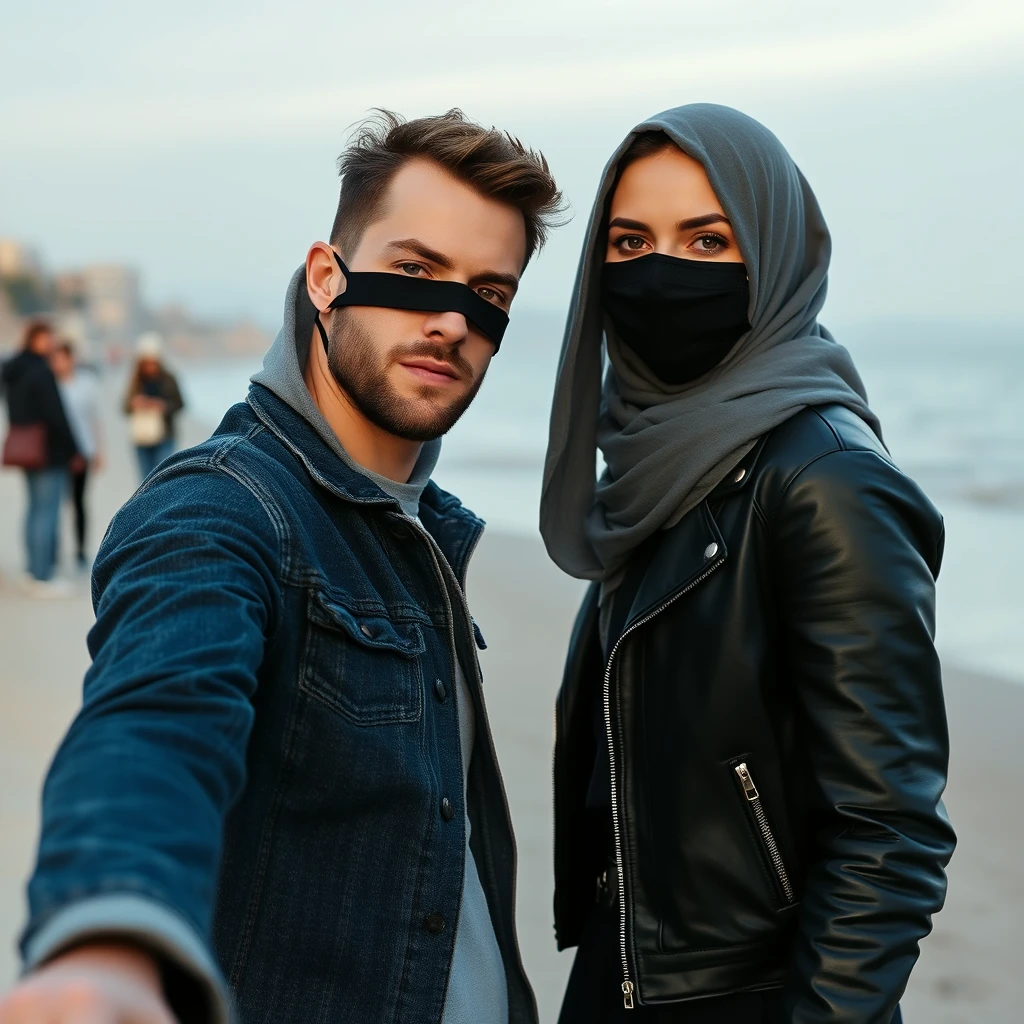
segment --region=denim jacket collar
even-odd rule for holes
[[[381,511],[401,518],[405,516],[398,501],[383,491],[372,481],[343,463],[304,419],[265,386],[255,383],[250,387],[247,402],[264,425],[301,463],[317,484],[342,500],[368,506],[379,506]],[[456,497],[429,481],[421,499],[420,520],[441,550],[459,581],[463,582],[468,561],[485,524]]]

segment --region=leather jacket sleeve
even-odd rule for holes
[[[875,452],[842,450],[819,458],[792,477],[768,516],[789,674],[799,707],[811,776],[809,791],[816,828],[787,991],[787,1021],[802,1024],[889,1024],[918,955],[918,946],[945,897],[945,872],[956,840],[941,803],[948,761],[948,740],[939,664],[934,645],[934,582],[941,559],[942,519],[913,482]]]

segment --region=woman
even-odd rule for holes
[[[933,631],[934,585],[942,548],[942,519],[922,492],[891,463],[850,356],[816,320],[824,299],[831,241],[812,191],[778,140],[760,124],[732,109],[702,104],[673,109],[637,126],[606,168],[588,231],[556,387],[541,514],[548,553],[567,573],[593,581],[574,630],[558,705],[555,762],[556,840],[556,929],[560,948],[579,945],[560,1022],[610,1021],[889,1024],[943,893],[954,837],[940,804],[947,764],[947,734]],[[594,481],[596,447],[607,467]],[[602,334],[609,365],[602,389]]]
[[[102,468],[102,433],[96,375],[92,370],[79,367],[74,347],[69,341],[63,340],[57,344],[50,358],[51,368],[56,378],[62,402],[80,457],[72,463],[70,477],[76,546],[76,561],[80,570],[88,565],[86,545],[88,515],[86,501],[87,484],[93,474]]]
[[[4,446],[3,464],[24,470],[28,497],[24,534],[27,554],[25,586],[30,595],[41,598],[57,598],[71,596],[70,583],[56,578],[60,525],[60,512],[68,484],[69,471],[80,459],[54,375],[48,362],[54,346],[53,330],[44,321],[33,321],[26,326],[22,350],[4,365],[2,376],[8,402],[9,430]]]
[[[176,415],[184,406],[176,379],[162,364],[163,345],[158,334],[148,332],[139,340],[136,365],[125,399],[124,410],[130,420],[130,433],[136,448],[141,478],[145,479],[157,466],[175,451],[174,423]]]

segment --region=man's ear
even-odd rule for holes
[[[306,283],[310,299],[316,308],[322,313],[326,310],[330,302],[345,289],[345,279],[336,259],[333,248],[327,243],[318,241],[311,246],[306,256]]]

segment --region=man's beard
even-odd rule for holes
[[[457,399],[441,401],[437,388],[424,384],[420,390],[421,402],[401,397],[388,378],[388,370],[398,359],[424,357],[445,363],[453,368],[461,381],[472,380],[474,371],[456,347],[423,341],[396,347],[381,357],[377,352],[369,334],[358,325],[348,309],[334,309],[329,332],[328,364],[334,378],[350,399],[370,422],[389,433],[410,441],[425,442],[439,438],[451,429],[473,401],[483,381],[484,373]]]

